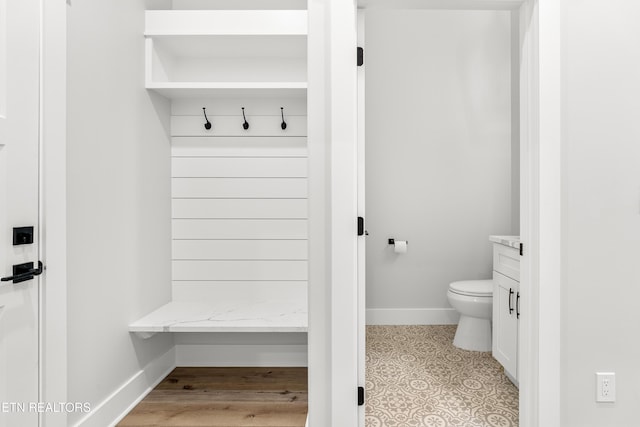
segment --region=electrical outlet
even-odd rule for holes
[[[615,373],[611,372],[600,372],[596,374],[596,402],[615,402],[616,398]]]

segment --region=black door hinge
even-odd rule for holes
[[[360,406],[364,405],[365,399],[364,387],[358,387],[358,406]]]
[[[357,219],[357,235],[359,236],[363,236],[365,232],[364,227],[364,218],[359,216]]]
[[[519,255],[522,256],[523,256],[523,251],[524,251],[523,247],[524,249],[523,243],[520,243],[519,246]]]
[[[362,66],[364,62],[364,51],[362,47],[357,47],[357,66]]]

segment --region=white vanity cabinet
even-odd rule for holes
[[[517,385],[518,381],[518,347],[520,304],[519,269],[520,260],[519,249],[519,241],[518,237],[496,236],[490,236],[494,243],[493,254],[493,279],[494,283],[493,294],[493,313],[492,354],[503,366],[508,377]]]

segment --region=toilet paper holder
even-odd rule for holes
[[[388,240],[388,244],[391,245],[395,245],[395,239],[393,238],[389,238]],[[406,241],[406,242],[408,246],[408,241]]]

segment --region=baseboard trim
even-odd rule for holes
[[[175,361],[176,359],[174,347],[161,356],[155,359],[134,375],[103,401],[94,408],[88,414],[75,424],[76,427],[94,427],[114,426],[126,416],[147,394],[171,372],[176,366]]]
[[[422,309],[366,309],[366,325],[449,325],[458,323],[459,315],[455,309],[439,308],[426,308]]]
[[[189,344],[180,344],[175,346],[176,352],[176,365],[183,367],[199,367],[204,366],[227,367],[252,366],[257,367],[307,367],[307,345],[211,345]]]

